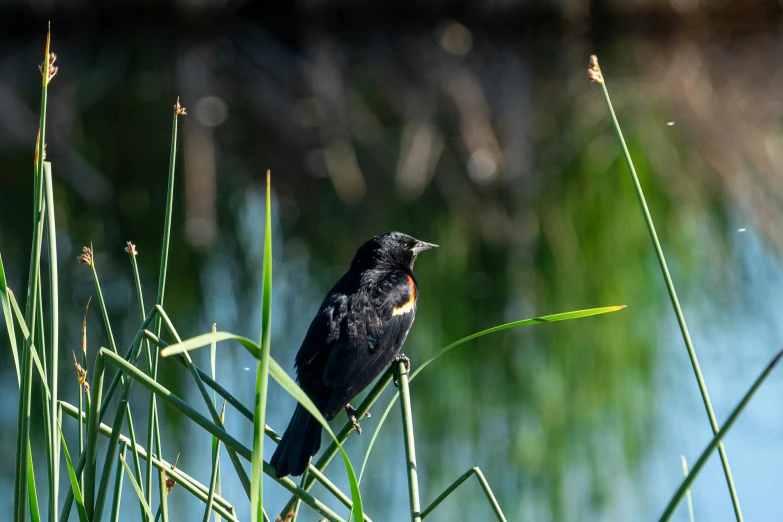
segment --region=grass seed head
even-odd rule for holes
[[[590,65],[587,71],[588,78],[592,82],[603,84],[604,80],[600,67],[598,63],[597,55],[590,55]]]

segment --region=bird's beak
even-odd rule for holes
[[[435,248],[438,248],[438,245],[421,241],[417,241],[417,243],[413,246],[412,251],[417,254],[423,251]]]

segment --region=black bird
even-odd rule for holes
[[[327,294],[309,328],[295,360],[298,383],[327,420],[332,420],[343,408],[359,431],[350,401],[365,388],[397,358],[414,320],[418,296],[418,286],[412,269],[418,253],[438,246],[398,232],[391,232],[371,238],[358,249],[348,270]],[[322,426],[299,403],[270,462],[275,469],[277,478],[301,475],[320,446]]]

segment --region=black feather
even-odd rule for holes
[[[418,295],[418,288],[413,272],[413,265],[419,251],[434,247],[396,231],[372,238],[359,248],[349,269],[327,294],[309,328],[295,360],[298,382],[327,420],[331,420],[358,394],[389,366],[400,351],[415,318]],[[305,470],[310,459],[320,448],[321,425],[300,405],[298,405],[271,461],[278,478],[288,475],[299,475]]]

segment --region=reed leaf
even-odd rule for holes
[[[728,417],[726,421],[718,432],[713,437],[677,490],[666,507],[663,514],[659,520],[662,522],[668,521],[695,479],[712,453],[740,415],[758,389],[760,387],[783,356],[783,350],[780,350],[765,368],[754,382]]]
[[[77,475],[74,470],[73,464],[67,446],[61,426],[58,425],[62,446],[70,481],[71,487],[75,500],[77,506],[77,510],[80,522],[87,522],[89,521],[82,496]]]
[[[477,338],[509,329],[536,324],[557,322],[582,318],[614,312],[624,309],[625,305],[596,308],[550,315],[516,321],[493,327],[470,335],[452,343],[439,351],[418,366],[411,374],[409,380],[411,381],[431,363],[446,353],[460,345]],[[391,399],[379,421],[366,451],[359,477],[360,483],[362,478],[378,435],[389,413],[400,395],[398,390]]]

